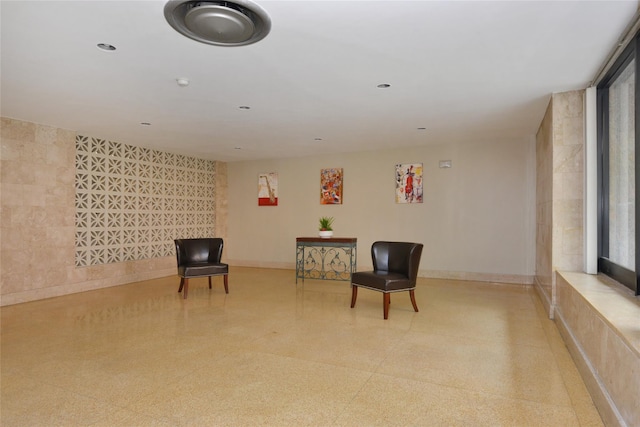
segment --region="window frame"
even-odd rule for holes
[[[598,166],[598,271],[614,279],[634,291],[636,295],[640,295],[640,213],[639,205],[640,191],[640,31],[634,37],[597,86],[597,132]],[[609,88],[616,80],[634,58],[635,62],[634,126],[634,147],[635,171],[634,175],[635,187],[635,271],[630,270],[608,259],[609,243],[609,103]]]

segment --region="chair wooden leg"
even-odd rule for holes
[[[181,277],[180,284],[178,292],[179,294],[182,290],[184,285],[184,279],[185,281],[184,277]]]
[[[409,291],[410,293],[410,297],[413,307],[415,311],[415,312],[419,312],[416,302],[415,297],[414,291],[413,289]]]
[[[187,299],[188,289],[189,279],[187,278],[185,278],[184,281],[183,298],[186,299]]]
[[[356,303],[357,295],[357,286],[353,285],[352,286],[352,295],[351,304],[351,308],[355,308],[354,307]]]
[[[208,276],[209,288],[210,289],[212,289],[212,280],[211,276]]]
[[[224,276],[224,284],[225,292],[226,294],[230,293],[228,291],[228,276],[226,273]]]
[[[383,294],[383,306],[384,318],[385,320],[388,319],[389,306],[390,302],[390,294],[386,292],[384,293]]]

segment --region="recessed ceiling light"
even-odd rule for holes
[[[140,125],[145,126],[149,126],[152,124],[148,122],[141,122]]]
[[[187,78],[177,78],[176,81],[178,86],[183,87],[187,87],[190,83],[189,79]]]
[[[234,147],[235,150],[240,150],[243,148],[239,147]]]
[[[248,110],[251,108],[248,106],[239,106],[238,108],[241,109]]]
[[[187,37],[203,43],[221,46],[240,46],[252,44],[266,37],[271,27],[271,21],[266,11],[249,0],[223,1],[177,0],[170,0],[165,5],[164,14],[167,21],[175,30]]]
[[[392,85],[388,84],[384,83],[386,84],[380,84],[376,86],[379,88],[388,88]]]
[[[317,138],[319,137],[313,139],[316,141],[322,141],[322,138]]]
[[[97,46],[98,48],[104,51],[115,51],[116,49],[116,47],[112,45],[104,43],[101,43],[97,44]]]
[[[426,130],[426,128],[424,127],[418,127],[417,130]]]

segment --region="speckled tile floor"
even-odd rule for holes
[[[296,285],[293,270],[230,268],[230,294],[225,295],[220,277],[214,278],[214,289],[208,290],[206,279],[192,280],[187,301],[177,293],[179,278],[172,277],[1,308],[1,426],[480,426],[597,426],[603,424],[553,322],[547,319],[533,289],[521,286],[420,279],[416,293],[420,313],[414,313],[407,293],[393,295],[388,321],[382,319],[382,294],[361,288],[356,307],[351,310],[349,283],[308,280]]]

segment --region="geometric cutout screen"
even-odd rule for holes
[[[175,255],[174,238],[212,237],[215,229],[215,162],[207,160],[133,146],[105,140],[77,135],[76,140],[75,213],[75,265],[79,267]]]

